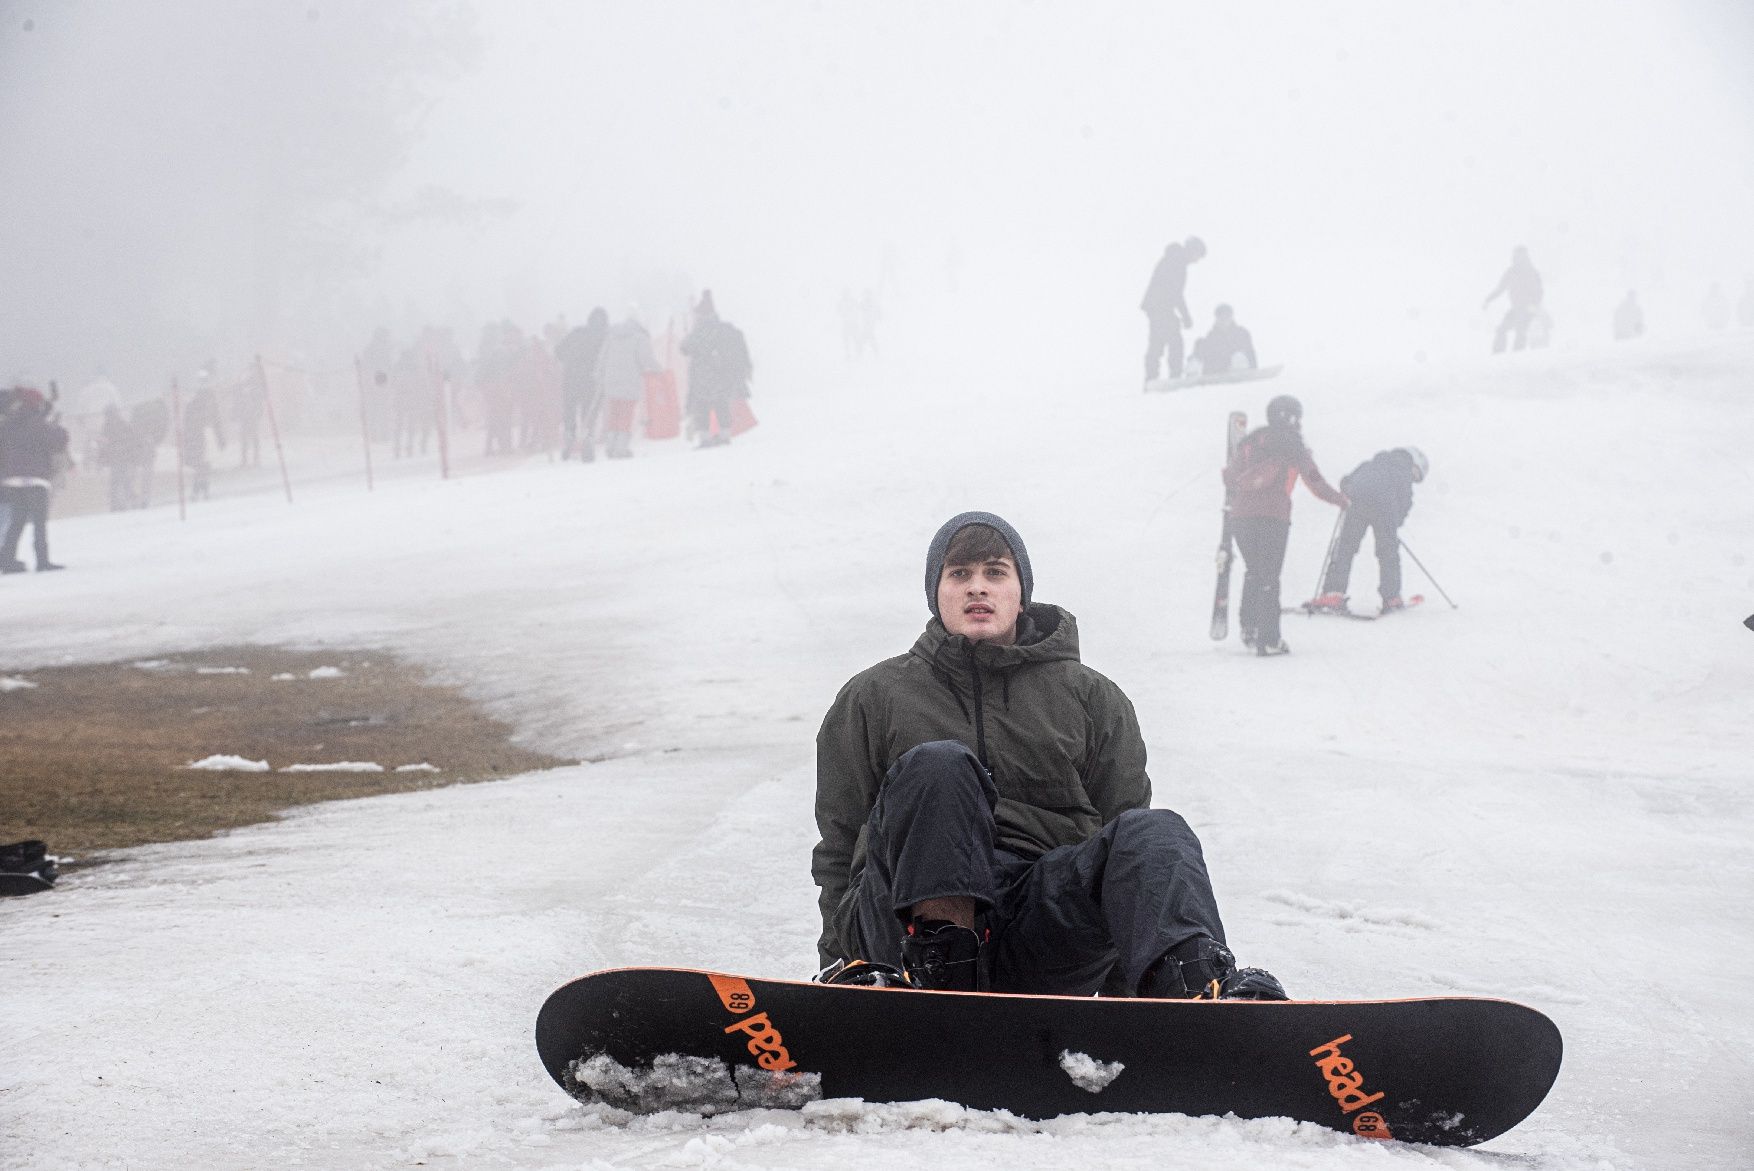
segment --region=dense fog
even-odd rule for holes
[[[1477,306],[1520,243],[1545,275],[1557,346],[1599,340],[1626,289],[1638,289],[1654,334],[1696,331],[1714,281],[1734,300],[1754,268],[1754,10],[1732,0],[1680,3],[1131,5],[472,4],[441,0],[321,2],[6,0],[0,4],[0,148],[15,167],[0,196],[0,379],[80,385],[104,371],[136,398],[212,360],[230,369],[261,349],[341,368],[381,324],[403,337],[429,322],[454,326],[469,343],[481,322],[509,315],[527,328],[600,305],[675,314],[704,286],[761,342],[770,390],[808,387],[838,350],[837,300],[870,287],[883,307],[888,355],[904,369],[954,369],[994,378],[1029,368],[1095,385],[1131,383],[1142,328],[1136,298],[1165,243],[1198,232],[1212,251],[1192,280],[1202,321],[1215,301],[1231,301],[1274,360],[1425,360],[1483,349],[1491,321]]]

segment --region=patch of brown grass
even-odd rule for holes
[[[428,683],[419,671],[386,652],[304,652],[249,646],[109,664],[18,672],[36,687],[0,691],[0,842],[40,837],[53,853],[84,857],[93,850],[205,837],[219,831],[269,820],[281,809],[313,802],[490,780],[569,762],[512,745],[507,726],[486,716],[454,689]],[[370,760],[385,766],[385,773],[220,772],[188,769],[187,764],[217,753],[268,761],[276,771],[290,764]],[[431,763],[440,772],[395,772],[397,765]],[[318,667],[340,667],[339,678],[309,678]],[[218,673],[217,668],[245,668],[247,672]]]

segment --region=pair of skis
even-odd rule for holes
[[[1216,556],[1217,576],[1210,630],[1211,639],[1221,641],[1227,637],[1229,628],[1229,608],[1231,567],[1235,557],[1234,539],[1231,521],[1232,489],[1226,487],[1222,529]],[[1226,427],[1226,468],[1230,464],[1239,445],[1247,433],[1247,417],[1245,412],[1235,411],[1229,414]]]

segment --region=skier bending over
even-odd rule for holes
[[[1403,447],[1377,453],[1341,479],[1340,487],[1349,502],[1343,514],[1339,533],[1323,578],[1322,593],[1307,605],[1312,610],[1345,613],[1348,609],[1347,586],[1351,567],[1367,529],[1375,533],[1375,551],[1379,566],[1378,586],[1383,613],[1406,608],[1401,595],[1400,543],[1398,533],[1413,505],[1413,485],[1424,480],[1430,464],[1418,447]]]
[[[1286,999],[1278,980],[1260,969],[1237,968],[1228,948],[1198,839],[1182,816],[1152,806],[1144,745],[1132,705],[1113,682],[1080,663],[1076,622],[1065,609],[1032,601],[1032,566],[1019,534],[997,515],[969,511],[941,526],[926,553],[925,594],[932,617],[910,651],[860,672],[840,690],[819,731],[815,813],[821,836],[811,863],[824,927],[819,946],[824,982],[896,984],[943,990],[1178,998]]]
[[[1289,653],[1280,630],[1280,581],[1290,525],[1291,492],[1300,475],[1317,497],[1344,508],[1348,499],[1324,480],[1301,436],[1301,403],[1291,395],[1279,395],[1267,404],[1268,425],[1245,436],[1223,472],[1231,530],[1246,567],[1239,613],[1242,641],[1262,656]]]

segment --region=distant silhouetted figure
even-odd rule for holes
[[[1483,308],[1490,305],[1500,294],[1508,295],[1509,307],[1496,332],[1493,353],[1502,353],[1506,348],[1507,340],[1514,338],[1513,348],[1520,351],[1527,346],[1529,327],[1542,303],[1544,292],[1541,278],[1530,261],[1527,248],[1519,245],[1514,249],[1511,263],[1498,284],[1482,303]]]
[[[1645,328],[1642,309],[1637,299],[1636,291],[1629,289],[1625,298],[1616,309],[1613,318],[1613,338],[1618,341],[1628,340],[1642,336]]]
[[[598,356],[596,374],[605,402],[604,440],[606,457],[613,459],[632,457],[631,436],[637,404],[645,395],[645,375],[662,369],[655,357],[650,335],[638,318],[636,309],[630,309],[627,318],[609,328]]]
[[[211,367],[200,371],[196,391],[183,410],[181,442],[184,462],[191,474],[189,500],[204,500],[209,499],[212,469],[208,454],[206,432],[211,429],[219,448],[223,450],[228,442],[216,391],[212,383]]]
[[[1704,321],[1708,328],[1721,331],[1729,326],[1731,319],[1731,307],[1728,297],[1720,283],[1714,281],[1709,289],[1703,308]]]
[[[731,412],[735,400],[748,397],[748,384],[752,367],[745,339],[740,330],[719,317],[709,293],[704,294],[696,310],[694,327],[679,348],[689,360],[688,405],[698,448],[721,446],[730,442]],[[716,417],[717,429],[712,426]]]
[[[1185,290],[1188,266],[1206,256],[1206,247],[1200,238],[1191,235],[1183,243],[1169,243],[1155,268],[1140,306],[1148,318],[1148,343],[1144,361],[1145,382],[1157,379],[1161,360],[1167,352],[1169,377],[1180,378],[1183,372],[1184,348],[1181,330],[1192,326],[1192,319],[1185,300]]]
[[[1243,369],[1254,370],[1259,368],[1250,332],[1236,322],[1233,308],[1226,303],[1216,307],[1214,324],[1208,334],[1194,343],[1193,356],[1200,373],[1211,375]]]
[[[0,426],[0,501],[8,505],[10,516],[0,552],[0,573],[21,573],[27,568],[15,555],[25,526],[33,527],[36,568],[39,572],[63,568],[50,561],[47,534],[49,501],[58,458],[64,457],[70,443],[67,431],[50,419],[50,401],[32,387],[14,390],[15,405]]]
[[[593,431],[601,399],[601,388],[596,375],[597,360],[609,328],[606,310],[600,306],[592,309],[585,325],[572,329],[557,345],[555,353],[562,366],[563,459],[575,455],[586,463],[594,458]]]

